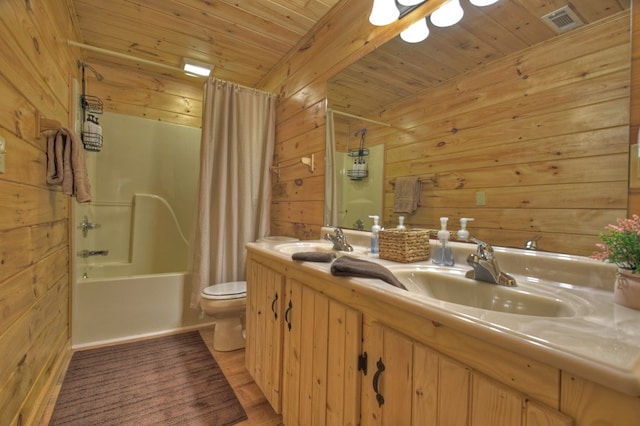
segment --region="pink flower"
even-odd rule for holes
[[[605,227],[605,233],[600,234],[603,243],[597,243],[596,246],[600,251],[593,254],[590,258],[606,261],[617,264],[620,268],[629,269],[636,273],[640,273],[640,215],[634,214],[630,219],[617,219],[617,225],[611,224]]]

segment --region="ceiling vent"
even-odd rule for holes
[[[548,25],[557,33],[562,33],[584,24],[582,20],[578,16],[570,7],[571,6],[567,5],[543,16],[542,20]]]

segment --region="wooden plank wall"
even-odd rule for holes
[[[419,176],[423,182],[422,207],[407,216],[408,225],[438,229],[440,216],[450,217],[450,230],[459,229],[459,217],[474,217],[475,221],[469,223],[472,235],[497,245],[520,247],[534,236],[543,236],[538,243],[541,249],[584,255],[592,254],[604,226],[626,216],[628,191],[629,77],[629,12],[625,11],[598,23],[575,30],[555,40],[537,45],[388,108],[380,120],[393,124],[394,128],[370,133],[368,137],[373,145],[377,140],[385,143],[385,193],[383,223],[396,224],[398,213],[392,213],[394,188],[389,181],[404,176]],[[476,193],[485,193],[486,205],[476,206]]]
[[[259,87],[279,94],[274,163],[298,159],[302,156],[315,155],[316,167],[313,173],[300,164],[280,170],[280,177],[273,175],[271,218],[271,234],[293,236],[303,239],[319,238],[323,219],[324,199],[324,168],[326,83],[328,79],[350,64],[398,34],[419,16],[425,16],[437,8],[445,0],[434,0],[421,5],[402,20],[384,27],[372,27],[368,22],[371,3],[357,0],[343,0],[333,7],[263,81]]]
[[[175,77],[167,73],[163,73],[162,69],[154,70],[147,66],[144,71],[138,70],[133,62],[130,66],[124,66],[106,61],[86,61],[105,78],[99,82],[91,71],[85,72],[87,82],[86,87],[87,94],[98,97],[103,101],[104,111],[193,127],[200,128],[202,121],[202,100],[204,79],[195,77],[191,80]]]
[[[631,22],[632,40],[631,63],[631,91],[630,114],[630,122],[631,128],[629,140],[630,146],[638,143],[638,135],[640,131],[640,6],[637,1],[631,1]],[[629,201],[628,212],[629,216],[633,214],[640,214],[640,187],[630,188],[629,195]],[[640,174],[640,167],[638,169]]]
[[[65,124],[69,122],[70,81],[77,71],[76,60],[62,40],[74,37],[70,14],[65,2],[7,0],[0,3],[0,134],[6,141],[6,170],[0,177],[0,375],[0,411],[3,424],[31,424],[39,417],[42,401],[56,376],[61,360],[70,348],[70,325],[69,230],[70,200],[58,188],[46,185],[46,139],[36,133],[36,110],[40,111],[47,117]]]
[[[587,30],[558,42],[558,51],[549,52],[546,45],[535,46],[526,52],[469,75],[457,83],[469,98],[450,101],[451,86],[439,88],[423,97],[433,118],[419,116],[415,108],[405,106],[396,118],[403,125],[416,126],[423,134],[397,137],[387,144],[386,179],[411,174],[426,177],[425,206],[409,219],[410,224],[429,227],[438,226],[438,216],[446,215],[456,219],[463,216],[477,217],[471,226],[473,233],[497,245],[521,246],[527,239],[547,231],[539,244],[543,249],[589,255],[603,226],[619,216],[625,216],[628,202],[627,167],[621,160],[629,149],[626,144],[629,122],[629,12],[625,12],[610,23],[599,26],[609,31]],[[368,8],[353,1],[345,1],[338,4],[304,44],[265,82],[264,87],[280,93],[275,162],[314,152],[317,160],[324,157],[324,95],[326,81],[343,67],[393,35],[378,33],[365,23]],[[318,239],[324,199],[324,166],[320,161],[314,174],[299,166],[288,168],[273,185],[271,233]],[[520,102],[511,91],[524,89],[535,94],[535,102]],[[523,150],[535,155],[535,164],[518,163],[517,156]],[[483,209],[475,206],[475,192],[485,192],[488,204]],[[546,80],[539,74],[542,67],[549,68],[560,81]],[[523,75],[501,81],[519,67],[526,75],[531,74],[531,82]],[[386,224],[396,223],[388,206],[384,214]],[[387,184],[385,202],[390,207],[392,186]],[[566,136],[555,140],[553,134],[564,126],[571,130],[561,130]],[[435,147],[427,152],[421,144],[404,145],[416,141]],[[577,66],[580,71],[575,75],[567,66]],[[463,137],[473,143],[470,148],[462,143]],[[519,144],[521,133],[530,142]],[[500,146],[502,142],[510,142],[506,151]],[[519,118],[513,114],[512,108],[518,108]],[[517,120],[521,130],[512,130]],[[597,47],[589,46],[595,36]],[[322,54],[331,50],[331,59]],[[342,39],[343,28],[349,35]],[[560,158],[562,169],[557,169]]]

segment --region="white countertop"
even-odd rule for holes
[[[377,279],[342,277],[332,277],[329,263],[299,262],[301,267],[328,274],[334,279],[342,280],[345,284],[420,314],[429,319],[518,353],[632,396],[640,396],[640,311],[614,304],[612,291],[615,267],[583,257],[493,247],[501,269],[515,278],[518,284],[518,290],[558,298],[565,301],[576,310],[575,316],[546,317],[497,312],[438,300],[409,287],[409,291],[397,288]],[[384,265],[391,270],[398,267],[438,269],[443,268],[461,273],[471,269],[464,261],[468,253],[474,250],[475,245],[451,243],[456,259],[456,265],[449,267],[434,266],[430,260],[406,264],[397,263],[360,254],[356,257]],[[248,243],[248,247],[265,254],[291,261],[291,254],[277,252],[274,247],[282,242]]]

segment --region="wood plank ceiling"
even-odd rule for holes
[[[108,0],[73,0],[83,43],[95,47],[175,67],[181,67],[183,56],[215,65],[213,76],[255,88],[265,75],[313,26],[338,0]],[[90,64],[103,62],[125,67],[132,67],[153,72],[166,72],[161,68],[153,70],[146,64],[136,64],[129,60],[90,50],[85,50],[85,61]]]
[[[421,91],[526,48],[562,35],[557,33],[542,20],[543,16],[569,4],[571,8],[586,25],[618,13],[629,8],[631,0],[501,0],[489,7],[474,7],[466,0],[460,0],[464,13],[463,19],[453,27],[437,28],[429,22],[430,34],[426,40],[415,44],[406,43],[397,37],[351,66],[331,80],[328,85],[329,107],[363,117],[375,119],[391,104],[417,92]],[[570,34],[570,29],[562,34]]]
[[[251,87],[258,87],[265,76],[338,0],[73,0],[83,43],[110,51],[181,68],[182,57],[186,57],[213,64],[213,76]],[[631,0],[501,0],[494,5],[482,8],[474,7],[466,0],[460,0],[465,12],[462,21],[453,27],[439,29],[430,24],[431,33],[428,39],[418,44],[407,44],[397,37],[343,72],[329,83],[330,107],[363,116],[371,116],[392,102],[535,44],[541,43],[559,35],[542,21],[542,16],[570,3],[572,8],[587,25],[629,8]],[[85,62],[106,63],[145,70],[150,66],[85,49]]]

